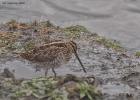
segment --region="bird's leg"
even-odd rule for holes
[[[45,75],[46,77],[48,73],[48,69],[46,69],[45,71]]]
[[[52,72],[53,72],[55,77],[56,77],[56,73],[54,69],[55,68],[52,68]]]
[[[35,72],[40,71],[40,67],[39,69],[37,65],[35,68]]]

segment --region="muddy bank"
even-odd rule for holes
[[[78,62],[74,56],[69,63],[61,67],[56,69],[58,76],[64,77],[68,74],[71,74],[77,77],[90,76],[95,76],[96,80],[96,87],[100,90],[102,94],[103,100],[139,100],[140,96],[140,86],[139,81],[140,67],[139,69],[140,64],[140,60],[137,52],[137,56],[136,56],[127,52],[124,48],[120,46],[119,42],[113,40],[109,40],[105,38],[100,36],[96,33],[92,33],[88,31],[85,27],[78,25],[65,28],[61,28],[52,24],[48,21],[44,22],[39,22],[35,21],[31,23],[19,23],[13,20],[7,23],[0,26],[0,48],[1,46],[0,52],[0,56],[1,72],[5,68],[9,68],[9,70],[13,72],[16,79],[30,79],[44,76],[44,71],[42,68],[40,72],[35,72],[35,64],[25,60],[25,59],[20,58],[18,54],[25,51],[31,50],[35,47],[38,46],[55,41],[63,40],[64,41],[72,39],[77,43],[78,47],[78,53],[88,73],[87,74],[83,73],[80,66]],[[51,71],[49,71],[48,76],[52,76],[53,75]]]
[[[96,88],[94,84],[94,77],[82,77],[80,78],[70,74],[65,76],[65,77],[60,76],[55,78],[53,77],[42,77],[34,78],[30,80],[22,79],[19,80],[15,79],[14,75],[7,69],[4,69],[4,71],[1,75],[0,80],[1,78],[0,87],[0,96],[2,100],[42,100],[80,100],[78,99],[85,100],[91,100],[95,99],[96,100],[100,100],[101,98],[101,92],[98,90]]]

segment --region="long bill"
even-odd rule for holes
[[[87,73],[87,72],[84,66],[83,65],[83,64],[80,59],[75,49],[74,50],[75,53],[74,53],[80,64],[84,72]]]

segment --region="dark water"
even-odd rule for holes
[[[37,19],[41,21],[44,20],[48,19],[50,20],[57,25],[66,26],[77,24],[80,24],[85,26],[92,31],[97,32],[109,38],[115,39],[119,41],[121,41],[122,45],[129,49],[130,50],[135,51],[140,49],[140,19],[140,1],[138,0],[22,0],[22,3],[21,0],[0,0],[0,22],[4,22],[10,19],[15,19],[21,21],[31,21]]]

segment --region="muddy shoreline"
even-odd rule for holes
[[[79,25],[70,27],[62,28],[55,26],[48,21],[40,22],[35,21],[31,23],[21,23],[13,20],[4,24],[0,25],[0,58],[1,72],[3,72],[3,69],[7,68],[13,73],[16,80],[25,79],[30,79],[40,77],[44,77],[44,71],[42,70],[39,72],[35,72],[35,68],[33,64],[19,57],[18,53],[30,50],[36,46],[42,45],[48,43],[55,41],[63,40],[64,41],[72,39],[78,44],[78,53],[85,67],[88,72],[87,74],[83,73],[77,60],[73,57],[69,63],[55,70],[59,76],[64,77],[68,74],[71,74],[75,76],[80,78],[84,76],[94,76],[96,79],[95,84],[96,82],[96,87],[102,94],[102,100],[139,100],[140,96],[140,79],[139,81],[140,73],[140,61],[138,53],[137,53],[136,57],[133,53],[131,54],[125,49],[115,40],[110,40],[100,36],[96,33],[92,33],[88,31],[85,27]],[[48,77],[52,77],[52,73],[50,71]],[[82,100],[87,100],[86,98]]]

